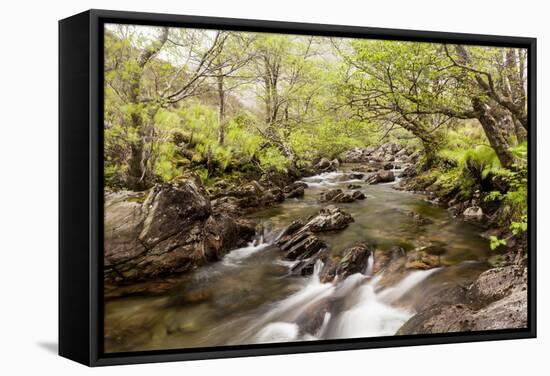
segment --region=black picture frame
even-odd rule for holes
[[[99,10],[90,10],[59,21],[59,355],[89,366],[266,355],[376,348],[529,338],[536,338],[536,59],[536,38],[467,34],[283,22]],[[215,29],[360,38],[415,41],[526,48],[528,52],[528,109],[529,123],[528,174],[529,207],[528,266],[528,328],[516,329],[414,336],[402,336],[269,344],[264,344],[107,354],[103,352],[103,226],[103,67],[103,25],[106,23],[173,26]]]

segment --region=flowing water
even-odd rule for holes
[[[254,213],[252,217],[263,223],[264,233],[246,247],[230,251],[221,262],[214,263],[182,276],[170,279],[171,290],[160,294],[112,299],[105,302],[105,351],[112,352],[199,347],[257,343],[383,336],[393,335],[413,315],[424,300],[449,284],[467,284],[488,267],[489,248],[487,242],[479,236],[480,229],[473,225],[451,217],[446,210],[432,205],[422,196],[393,189],[394,183],[367,185],[362,180],[347,180],[345,175],[355,167],[347,164],[342,171],[327,173],[303,179],[309,185],[303,198],[287,200],[278,206]],[[288,273],[293,263],[282,259],[280,251],[272,244],[283,228],[294,220],[315,214],[323,206],[317,200],[320,192],[330,188],[345,188],[350,184],[359,184],[367,199],[337,206],[353,215],[355,222],[343,231],[319,234],[329,245],[331,252],[337,253],[362,240],[376,244],[377,251],[383,252],[396,245],[408,250],[434,243],[443,245],[447,251],[441,258],[443,267],[427,270],[406,271],[394,276],[384,275],[384,271],[374,275],[372,256],[363,274],[354,274],[336,283],[322,283],[319,278],[321,262],[316,263],[313,275],[308,277],[295,276]],[[417,225],[405,211],[411,210],[433,220],[431,224]]]

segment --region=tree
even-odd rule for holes
[[[129,147],[129,154],[126,159],[125,185],[132,189],[141,190],[150,187],[154,179],[155,151],[155,116],[159,109],[177,105],[180,101],[199,94],[205,81],[215,72],[224,68],[224,63],[219,58],[228,34],[218,31],[183,29],[153,28],[154,36],[149,33],[144,35],[135,32],[131,27],[127,26],[120,29],[116,35],[123,43],[114,43],[113,49],[107,49],[106,63],[106,83],[116,94],[124,107],[126,113],[119,117],[128,131]],[[162,58],[157,57],[163,52]]]
[[[449,69],[452,76],[464,86],[464,91],[471,104],[471,110],[482,126],[489,142],[495,151],[502,166],[508,169],[513,169],[515,159],[511,149],[513,140],[509,134],[515,134],[517,142],[523,142],[526,138],[528,122],[527,117],[526,68],[526,56],[524,50],[509,49],[491,49],[480,47],[468,47],[461,45],[455,45],[453,54],[447,45],[445,48],[446,55],[451,62]]]
[[[142,94],[145,90],[142,79],[151,60],[157,55],[168,39],[168,27],[163,27],[158,29],[158,35],[150,40],[139,52],[133,51],[129,45],[118,44],[120,51],[115,50],[111,57],[108,52],[106,59],[106,81],[115,91],[125,103],[127,110],[126,120],[132,136],[129,143],[130,154],[128,159],[127,180],[126,184],[130,187],[136,189],[142,189],[146,187],[145,181],[151,178],[150,172],[147,168],[147,163],[150,153],[146,148],[145,140],[152,138],[152,131],[151,120],[156,110],[156,106],[147,106]],[[127,51],[122,52],[123,48]]]
[[[441,156],[449,162],[449,136],[466,123],[473,126],[478,144],[490,144],[503,167],[512,169],[517,161],[512,152],[516,145],[525,141],[527,132],[526,50],[515,49],[356,39],[332,39],[319,37],[176,28],[110,25],[105,32],[105,139],[106,179],[114,186],[143,190],[160,180],[167,181],[189,168],[200,172],[206,177],[250,169],[301,167],[323,157],[333,158],[352,147],[381,144],[386,139],[403,143],[413,142],[423,148],[423,168],[442,167]],[[460,122],[467,119],[475,119],[479,122]]]
[[[251,45],[257,37],[254,35],[228,32],[228,37],[223,46],[222,51],[219,55],[216,62],[217,70],[214,74],[216,82],[216,88],[218,99],[218,143],[224,146],[227,122],[226,115],[226,98],[231,92],[252,81],[254,77],[239,76],[238,73],[243,68],[253,59],[255,55]]]
[[[323,83],[316,74],[314,57],[318,56],[314,46],[314,37],[291,37],[279,35],[263,35],[255,41],[255,57],[253,61],[253,70],[258,80],[259,97],[263,104],[265,118],[263,127],[258,129],[268,144],[275,146],[289,160],[292,165],[296,165],[298,156],[292,146],[290,140],[295,125],[303,123],[308,113],[312,110],[311,105],[314,96],[318,94]]]
[[[451,86],[447,81],[439,79],[438,73],[442,66],[444,57],[436,44],[367,40],[355,40],[348,46],[335,45],[337,52],[347,63],[344,67],[347,74],[341,85],[345,100],[345,104],[353,109],[356,117],[362,121],[378,123],[386,127],[385,136],[397,126],[407,130],[420,140],[424,150],[425,158],[424,168],[432,167],[437,158],[437,151],[443,143],[440,128],[451,120],[456,115],[446,111],[433,111],[433,103],[446,103],[451,101]]]

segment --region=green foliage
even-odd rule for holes
[[[105,116],[104,135],[105,185],[118,188],[143,189],[131,187],[126,179],[142,155],[150,185],[158,181],[170,181],[189,170],[196,171],[207,185],[221,178],[258,174],[268,170],[286,171],[293,167],[303,167],[322,157],[335,158],[346,150],[389,142],[396,142],[424,152],[421,158],[426,167],[417,180],[419,188],[439,191],[448,198],[473,199],[479,190],[483,204],[502,206],[504,223],[517,236],[527,231],[527,143],[516,145],[521,139],[510,126],[504,133],[517,164],[504,170],[479,121],[463,119],[471,118],[473,97],[486,101],[490,99],[476,83],[474,70],[463,69],[451,63],[449,53],[441,44],[375,40],[326,38],[295,35],[241,33],[225,31],[214,37],[216,31],[179,28],[170,29],[169,41],[144,64],[139,56],[154,44],[159,28],[144,29],[139,25],[108,26],[105,36]],[[523,86],[513,77],[524,77],[505,64],[502,56],[510,50],[468,46],[471,67],[493,75],[498,90],[505,86],[523,92]],[[491,247],[503,245],[500,239],[491,239]],[[517,50],[515,62],[526,56]],[[209,50],[215,40],[224,42]],[[448,46],[453,54],[457,54],[453,46]]]
[[[230,120],[227,129],[226,138],[227,144],[231,145],[231,148],[246,162],[250,162],[258,152],[262,144],[262,138],[258,133],[254,131],[255,118],[249,112],[239,112]]]
[[[366,125],[349,121],[345,122],[340,122],[333,119],[328,119],[312,127],[304,127],[296,129],[289,137],[291,146],[300,159],[308,161],[317,159],[321,157],[326,157],[330,159],[335,158],[343,152],[351,149],[355,147],[361,147],[370,144],[367,134],[368,128]]]
[[[201,179],[205,185],[209,185],[209,173],[207,169],[203,167],[200,167],[194,170]]]
[[[527,221],[527,215],[522,215],[519,221],[513,221],[510,226],[510,230],[511,229],[513,234],[516,235],[520,234],[527,231],[528,226]]]
[[[289,166],[289,161],[280,151],[280,150],[274,147],[268,147],[263,150],[259,155],[260,165],[263,169],[273,168],[279,171],[286,171]]]
[[[508,171],[501,168],[499,160],[493,149],[488,144],[485,136],[479,124],[467,121],[463,121],[455,124],[446,131],[445,138],[446,142],[444,147],[438,153],[439,167],[440,173],[437,183],[442,189],[444,193],[449,195],[459,193],[461,198],[467,200],[473,197],[476,190],[484,192],[487,186],[491,186],[491,181],[495,175],[506,174]]]
[[[489,192],[485,197],[485,201],[498,201],[502,203],[506,217],[504,220],[508,225],[509,230],[516,236],[522,236],[528,229],[527,174],[527,144],[523,143],[512,150],[512,151],[517,160],[514,171],[502,170],[494,177],[500,179],[506,184],[507,188],[504,192],[496,191]],[[501,245],[507,245],[504,240],[491,237],[490,242],[491,249],[495,249]]]
[[[179,158],[177,154],[177,146],[171,142],[162,143],[159,147],[159,155],[157,163],[155,165],[155,173],[160,177],[162,181],[169,181],[183,173],[183,167],[178,165]]]
[[[506,246],[506,241],[502,239],[498,239],[496,236],[490,236],[490,246],[491,250],[496,250],[498,247],[502,246]]]

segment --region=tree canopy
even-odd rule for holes
[[[206,181],[219,176],[250,171],[283,170],[311,164],[322,157],[334,158],[344,151],[389,141],[410,145],[422,153],[424,171],[446,165],[458,166],[465,152],[483,148],[495,158],[499,168],[516,174],[526,163],[517,155],[518,148],[526,150],[527,128],[527,53],[525,49],[377,40],[356,39],[125,25],[107,25],[105,37],[105,184],[110,187],[143,190],[160,181],[167,181],[190,169],[199,173]]]

